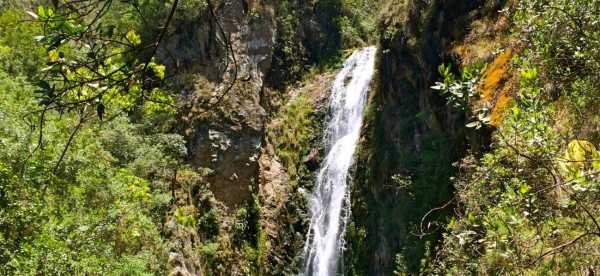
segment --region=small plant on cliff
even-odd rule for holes
[[[289,175],[295,178],[303,174],[304,167],[301,161],[310,151],[310,143],[315,134],[314,129],[316,121],[313,108],[307,96],[301,95],[285,106],[278,117],[281,119],[275,125],[269,133],[271,140],[275,146],[278,154],[286,168]]]
[[[442,76],[443,82],[436,82],[432,89],[440,91],[441,94],[447,98],[449,104],[458,109],[466,113],[468,118],[472,117],[473,121],[469,122],[466,126],[470,128],[474,128],[479,129],[490,121],[488,109],[484,107],[474,110],[471,108],[473,100],[479,98],[479,93],[477,89],[477,84],[480,78],[481,66],[479,65],[462,68],[458,77],[452,72],[450,65],[441,64],[438,68],[438,73]]]

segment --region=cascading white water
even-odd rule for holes
[[[343,236],[349,211],[349,205],[348,172],[353,161],[353,157],[360,134],[363,112],[366,101],[369,84],[374,73],[376,47],[369,47],[355,52],[345,62],[341,71],[337,76],[333,84],[329,104],[331,115],[324,139],[326,150],[326,157],[322,164],[317,177],[315,188],[309,200],[311,218],[308,236],[304,250],[305,264],[303,275],[333,275],[337,273],[339,266],[339,259],[343,246]]]

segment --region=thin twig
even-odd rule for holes
[[[558,250],[559,251],[562,251],[566,247],[576,243],[578,241],[590,234],[592,234],[590,232],[586,232],[569,241],[550,249],[543,253],[532,262],[531,264],[533,264],[537,262],[546,256],[556,254]]]
[[[453,198],[443,205],[439,207],[434,208],[430,210],[421,218],[420,225],[420,233],[416,234],[412,234],[420,237],[422,237],[430,234],[436,231],[434,231],[427,233],[425,232],[424,225],[426,218],[431,214],[436,211],[445,209],[446,208],[454,202],[455,198]]]
[[[80,129],[84,121],[84,118],[82,114],[81,116],[80,114],[78,123],[75,128],[72,132],[60,156],[60,157],[55,166],[53,172],[56,173],[60,165],[63,160],[68,149],[76,134]]]

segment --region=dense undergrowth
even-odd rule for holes
[[[134,122],[116,110],[107,108],[106,113],[112,117],[101,122],[95,113],[84,110],[77,112],[47,112],[41,125],[38,88],[33,84],[47,52],[32,39],[41,31],[38,25],[21,21],[27,18],[20,6],[9,4],[0,16],[2,22],[0,44],[1,67],[0,72],[0,204],[0,275],[112,274],[117,275],[131,274],[152,275],[165,272],[167,254],[165,236],[161,226],[165,221],[171,199],[172,172],[177,168],[186,152],[184,141],[181,136],[164,132],[174,120],[171,114],[164,112],[152,112],[143,120]]]
[[[312,68],[316,68],[321,71],[336,69],[343,61],[343,54],[342,50],[366,46],[373,43],[376,36],[376,12],[379,10],[372,7],[380,1],[344,0],[326,0],[316,1],[312,4],[307,4],[301,1],[285,0],[273,3],[276,10],[276,26],[278,33],[274,50],[272,70],[268,76],[268,81],[273,87],[281,88],[299,81]]]
[[[599,198],[600,194],[599,129],[598,111],[600,102],[598,67],[600,60],[597,51],[600,35],[597,26],[600,2],[594,1],[527,0],[510,3],[505,11],[512,22],[510,29],[504,32],[502,48],[513,48],[516,52],[506,67],[510,85],[492,93],[498,97],[509,97],[511,101],[500,110],[495,110],[498,120],[490,150],[482,153],[473,152],[459,163],[459,174],[454,182],[456,206],[455,215],[447,225],[443,243],[432,267],[424,269],[420,273],[481,274],[515,274],[538,275],[565,274],[592,275],[598,271],[600,256]],[[485,88],[486,75],[478,85]],[[475,60],[462,66],[473,66]]]

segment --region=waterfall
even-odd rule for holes
[[[318,173],[314,190],[309,198],[310,214],[310,225],[307,239],[304,250],[305,266],[303,275],[335,275],[339,269],[339,259],[344,245],[343,237],[350,206],[350,201],[348,185],[348,172],[353,161],[353,157],[360,134],[363,112],[366,101],[369,84],[374,73],[375,47],[368,47],[355,52],[345,61],[343,68],[336,77],[332,87],[332,93],[329,100],[329,108],[332,115],[328,121],[324,140],[326,152],[326,156]]]

